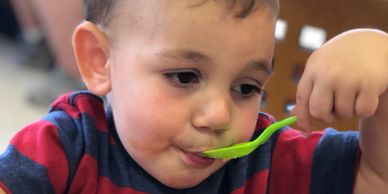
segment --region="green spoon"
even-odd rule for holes
[[[231,146],[217,149],[209,150],[202,153],[203,156],[212,158],[229,159],[241,157],[245,156],[249,154],[255,150],[256,148],[265,143],[274,132],[283,127],[289,125],[293,123],[297,120],[297,116],[293,116],[280,121],[276,122],[267,127],[255,140],[248,142],[241,143],[232,145]]]

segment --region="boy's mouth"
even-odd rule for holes
[[[205,157],[199,152],[192,152],[186,151],[181,149],[184,155],[184,160],[188,165],[200,168],[204,168],[210,166],[213,162],[216,159],[212,158]]]

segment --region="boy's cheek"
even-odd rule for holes
[[[246,116],[245,119],[241,120],[240,126],[238,132],[240,135],[239,142],[242,142],[249,141],[253,135],[253,134],[255,131],[257,120],[257,116],[253,116],[249,115],[250,116]]]

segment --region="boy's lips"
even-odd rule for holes
[[[181,150],[183,153],[184,154],[183,159],[188,165],[196,167],[203,168],[207,167],[211,165],[215,159],[202,156],[201,152],[194,152],[186,151],[182,149]]]

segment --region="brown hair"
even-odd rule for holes
[[[108,23],[110,14],[114,6],[117,2],[117,0],[84,0],[84,14],[85,20],[92,22],[96,24],[100,24],[104,25]],[[257,5],[262,5],[264,4],[270,6],[274,11],[275,16],[279,15],[278,14],[279,4],[279,0],[226,0],[227,3],[229,3],[229,9],[231,10],[237,5],[241,6],[240,10],[234,15],[238,18],[243,18],[247,16],[260,6]],[[208,0],[202,0],[198,5],[210,1]],[[215,1],[217,0],[212,0]]]

